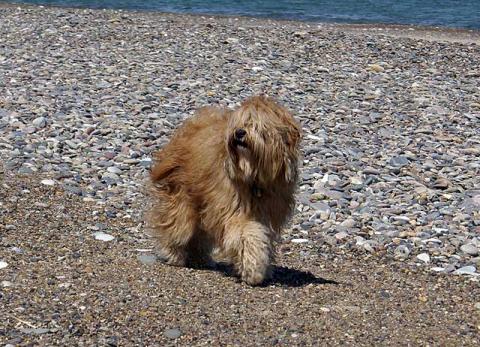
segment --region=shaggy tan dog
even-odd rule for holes
[[[294,194],[296,185],[300,135],[300,127],[288,111],[269,98],[257,95],[247,100],[238,108],[234,110],[207,107],[199,110],[195,116],[185,122],[165,147],[155,155],[155,164],[152,169],[151,176],[154,204],[148,215],[148,221],[154,235],[158,240],[161,254],[168,264],[180,266],[209,260],[213,250],[232,263],[241,279],[251,285],[261,284],[270,273],[269,266],[274,256],[274,243],[291,213],[294,205]]]

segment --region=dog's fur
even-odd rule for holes
[[[269,274],[269,267],[274,255],[274,243],[293,209],[299,153],[300,127],[288,111],[270,99],[261,95],[246,100],[240,107],[234,110],[208,107],[199,110],[195,116],[185,122],[174,135],[170,142],[154,156],[155,162],[150,176],[154,202],[147,218],[154,235],[158,240],[160,254],[168,264],[180,266],[207,261],[214,250],[232,263],[241,279],[251,285],[261,284]]]

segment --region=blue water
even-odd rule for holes
[[[210,0],[172,0],[168,1],[156,0],[139,0],[135,1],[119,0],[12,0],[11,2],[34,4],[45,4],[80,7],[128,9],[182,13],[201,13],[208,14],[241,15],[322,22],[361,23],[411,24],[420,25],[480,29],[480,0],[262,0],[247,1],[243,0],[232,1]]]

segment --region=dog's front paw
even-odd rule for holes
[[[243,281],[248,284],[253,286],[260,285],[263,283],[267,276],[267,271],[262,269],[258,269],[254,270],[250,269],[245,269],[240,275],[242,281]]]
[[[157,251],[157,255],[160,262],[173,266],[182,267],[186,266],[186,256],[185,252],[180,251],[176,250],[172,250],[163,248]]]

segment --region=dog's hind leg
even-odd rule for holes
[[[233,223],[225,233],[224,242],[225,249],[232,259],[236,270],[242,280],[251,285],[257,285],[262,283],[266,278],[270,276],[270,263],[273,253],[271,237],[271,232],[263,225],[257,222],[251,221],[240,223]]]
[[[156,201],[149,213],[148,219],[153,236],[158,240],[158,250],[160,255],[167,264],[178,266],[185,266],[188,257],[187,250],[188,245],[194,234],[197,226],[197,216],[193,205],[187,193],[180,190],[174,193],[161,189],[157,189],[156,194]]]

